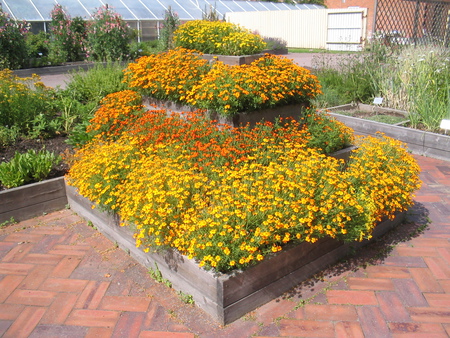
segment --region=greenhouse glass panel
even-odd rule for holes
[[[1,0],[3,11],[7,12],[11,17],[18,20],[37,21],[42,21],[43,17],[39,13],[28,1],[19,0],[7,1]]]
[[[167,9],[170,6],[172,10],[176,13],[180,19],[181,20],[192,20],[196,18],[192,15],[184,8],[179,4],[183,2],[184,1],[167,0],[163,1],[162,2]],[[157,14],[159,15],[163,18],[165,13],[165,9],[163,9],[162,13]]]
[[[78,0],[57,0],[58,3],[62,6],[65,11],[67,11],[71,18],[72,17],[81,17],[86,19],[89,18],[91,13],[85,8],[82,5]]]
[[[157,19],[156,13],[153,13],[148,6],[144,5],[141,1],[137,0],[127,1],[127,5],[129,9],[138,19],[142,20]]]
[[[91,15],[96,12],[99,8],[103,6],[102,2],[99,0],[79,0],[77,1],[83,5],[83,6],[90,14]]]
[[[239,2],[231,1],[220,1],[220,3],[224,5],[224,6],[230,10],[225,11],[228,12],[245,12],[245,11],[242,6],[240,6]]]
[[[32,0],[29,2],[33,3],[39,12],[45,20],[50,20],[51,18],[51,12],[54,8],[55,2],[50,1],[46,0]],[[41,21],[41,20],[42,19],[38,20]]]
[[[137,20],[133,13],[131,13],[123,3],[119,0],[108,0],[103,2],[107,5],[116,13],[117,13],[122,16],[122,19],[127,20]]]

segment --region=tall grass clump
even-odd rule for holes
[[[433,131],[439,129],[440,121],[446,117],[450,117],[450,49],[435,47],[409,47],[402,50],[397,54],[389,58],[387,66],[383,70],[382,77],[379,85],[380,93],[386,100],[386,104],[393,108],[409,111],[409,117],[412,127],[418,127]]]

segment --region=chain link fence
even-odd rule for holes
[[[450,2],[446,1],[406,0],[378,0],[376,5],[375,22],[375,37],[382,40],[388,45],[417,45],[428,44],[450,47]]]

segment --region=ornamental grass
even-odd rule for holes
[[[215,112],[225,116],[234,114],[251,112],[266,108],[295,104],[303,104],[307,107],[313,99],[322,92],[316,76],[312,75],[309,70],[297,65],[291,60],[281,56],[266,54],[249,65],[231,66],[218,61],[211,66],[194,51],[182,48],[178,48],[167,52],[140,58],[135,63],[131,63],[125,71],[126,80],[131,88],[138,90],[144,95],[157,99],[174,101]]]
[[[341,148],[353,140],[349,129],[325,115],[307,112],[303,120],[284,119],[273,123],[261,123],[252,128],[245,126],[234,128],[216,124],[199,112],[170,115],[164,110],[146,110],[142,108],[137,92],[127,91],[108,95],[93,119],[90,131],[93,140],[76,153],[76,159],[69,172],[68,183],[78,188],[80,194],[107,209],[112,210],[120,216],[124,226],[131,226],[135,231],[136,245],[146,251],[172,247],[206,268],[221,272],[245,268],[267,258],[291,244],[316,241],[325,236],[346,241],[359,241],[370,238],[373,229],[380,220],[394,217],[396,213],[405,210],[412,204],[413,192],[420,186],[418,166],[403,144],[384,136],[359,138],[355,141],[359,147],[345,167],[342,161],[326,155],[326,149]]]

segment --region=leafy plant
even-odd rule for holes
[[[98,8],[92,16],[93,20],[88,26],[87,35],[87,55],[90,59],[102,61],[119,61],[127,59],[129,54],[129,43],[131,35],[131,31],[128,25],[119,14],[114,12],[112,8],[107,5]]]
[[[180,24],[180,21],[177,13],[169,6],[164,14],[164,18],[162,23],[160,37],[159,39],[161,47],[161,50],[166,51],[174,48],[174,40],[173,42],[174,33],[177,29]]]
[[[14,143],[15,141],[19,139],[20,135],[20,131],[17,126],[8,127],[6,126],[1,126],[0,124],[0,148],[5,147],[9,145]]]
[[[84,20],[80,17],[76,17],[73,19],[69,16],[61,5],[57,4],[54,7],[51,13],[50,34],[50,49],[49,56],[53,63],[62,63],[68,61],[78,61],[84,59],[83,52],[86,41],[86,25]]]
[[[11,219],[5,221],[1,223],[0,224],[0,229],[9,225],[11,225],[17,223],[13,217],[9,218]]]
[[[42,114],[49,119],[55,116],[55,112],[51,107],[50,103],[53,102],[54,91],[47,87],[40,81],[40,77],[36,75],[30,78],[20,78],[14,74],[9,70],[0,71],[0,125],[11,127],[13,126],[17,127],[19,131],[25,134],[32,132],[33,122],[38,115]]]
[[[17,69],[22,67],[27,59],[27,49],[25,37],[29,30],[28,24],[24,21],[18,21],[11,18],[8,13],[4,12],[0,5],[0,69]]]
[[[192,295],[187,294],[179,290],[178,295],[183,303],[188,304],[195,304],[195,302]]]
[[[157,282],[163,284],[168,287],[171,288],[172,286],[171,282],[163,277],[161,272],[156,262],[155,263],[155,269],[149,268],[148,271],[151,277]]]
[[[37,182],[46,178],[53,167],[61,162],[61,157],[43,149],[38,152],[31,150],[23,154],[16,152],[14,157],[8,162],[0,163],[0,182],[7,188],[17,187],[30,182]]]

